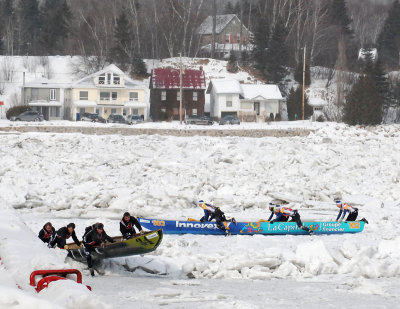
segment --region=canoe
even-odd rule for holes
[[[186,221],[139,218],[140,225],[149,230],[163,229],[164,234],[192,234],[215,235],[224,235],[224,232],[217,227],[215,222]],[[252,222],[238,222],[235,224],[231,222],[224,222],[225,227],[232,235],[253,235],[257,234],[268,235],[307,235],[307,232],[299,228],[295,222],[276,222],[272,224],[268,222],[258,221]],[[328,234],[357,233],[363,231],[365,223],[364,221],[340,222],[330,221],[308,222],[306,221],[302,223],[311,229],[314,234]]]
[[[97,260],[109,258],[122,257],[134,255],[138,255],[148,253],[154,251],[160,244],[162,240],[163,236],[163,229],[158,229],[153,231],[153,230],[129,239],[127,240],[122,239],[122,237],[112,237],[116,242],[112,243],[108,243],[103,247],[95,247],[92,253],[92,259]],[[68,244],[68,256],[75,260],[83,262],[87,261],[86,260],[86,256],[83,248],[79,248],[76,244],[72,243],[73,244]]]

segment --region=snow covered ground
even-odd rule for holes
[[[354,128],[340,124],[318,123],[308,137],[275,138],[201,137],[92,135],[41,133],[0,133],[0,308],[159,308],[217,307],[244,308],[295,308],[300,307],[393,308],[398,306],[400,282],[400,189],[400,125],[371,128]],[[151,254],[104,261],[98,268],[98,276],[89,278],[85,265],[66,259],[63,250],[49,250],[35,237],[45,222],[50,221],[58,228],[71,222],[76,222],[78,236],[82,236],[85,226],[102,220],[109,235],[118,234],[118,222],[124,211],[140,216],[170,219],[200,218],[203,212],[191,203],[200,198],[211,201],[220,206],[228,217],[234,216],[238,220],[260,219],[269,216],[266,205],[273,199],[287,200],[292,207],[299,209],[302,219],[333,220],[338,213],[332,199],[340,197],[359,208],[360,217],[366,217],[370,223],[362,233],[350,235],[280,236],[238,236],[166,235],[160,247]],[[55,267],[80,269],[84,274],[84,283],[92,286],[93,292],[89,292],[82,286],[64,281],[51,284],[47,290],[37,294],[28,284],[30,271]]]

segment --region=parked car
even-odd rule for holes
[[[105,119],[99,115],[97,114],[92,114],[92,121],[94,122],[105,123],[107,122],[106,119]]]
[[[142,123],[143,121],[143,120],[142,116],[138,115],[129,115],[126,120],[128,124],[135,124]]]
[[[45,120],[42,114],[36,111],[26,111],[16,116],[14,116],[9,120],[14,121],[36,121],[36,122]]]
[[[204,125],[213,125],[213,122],[209,117],[205,116],[201,116],[189,115],[185,117],[185,124],[189,124]]]
[[[118,123],[127,124],[126,120],[125,119],[122,115],[114,114],[112,114],[108,117],[107,122],[110,123]]]
[[[240,125],[240,121],[237,116],[233,115],[227,115],[222,118],[219,123],[220,125],[231,124],[233,125],[234,124]]]

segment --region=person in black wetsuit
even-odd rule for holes
[[[76,236],[75,231],[75,225],[74,223],[70,223],[65,227],[63,227],[58,230],[53,236],[49,243],[49,248],[53,248],[56,243],[58,248],[65,248],[66,246],[66,240],[72,237],[72,238],[78,247],[82,244],[81,243]]]
[[[107,241],[112,243],[116,241],[115,240],[109,236],[108,236],[104,230],[104,225],[101,223],[97,223],[95,229],[93,229],[84,236],[83,241],[83,248],[85,252],[86,256],[87,263],[90,271],[91,276],[94,276],[93,264],[91,255],[91,251],[97,246],[104,246],[105,242]]]
[[[134,227],[136,227],[142,235],[144,232],[141,225],[137,219],[129,214],[129,212],[125,212],[120,222],[120,231],[123,236],[124,239],[129,239],[137,234]]]
[[[229,220],[227,220],[224,213],[220,208],[213,205],[209,203],[205,203],[202,199],[198,203],[198,204],[202,209],[203,207],[204,213],[205,214],[200,220],[200,222],[211,221],[215,218],[217,227],[225,233],[225,235],[230,235],[230,233],[226,228],[224,224],[224,222],[228,221],[233,222],[235,225],[236,223],[235,217]]]
[[[55,233],[55,229],[52,225],[51,222],[46,222],[43,227],[40,231],[38,235],[38,239],[39,238],[45,243],[49,243],[52,237],[56,232]]]

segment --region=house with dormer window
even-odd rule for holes
[[[140,115],[146,121],[149,113],[149,103],[147,97],[148,90],[146,86],[137,82],[132,79],[115,65],[111,64],[100,71],[83,78],[72,85],[70,91],[71,102],[70,107],[70,116],[72,120],[79,120],[82,113],[96,113],[106,119],[112,114],[117,114],[125,116],[132,115]]]

